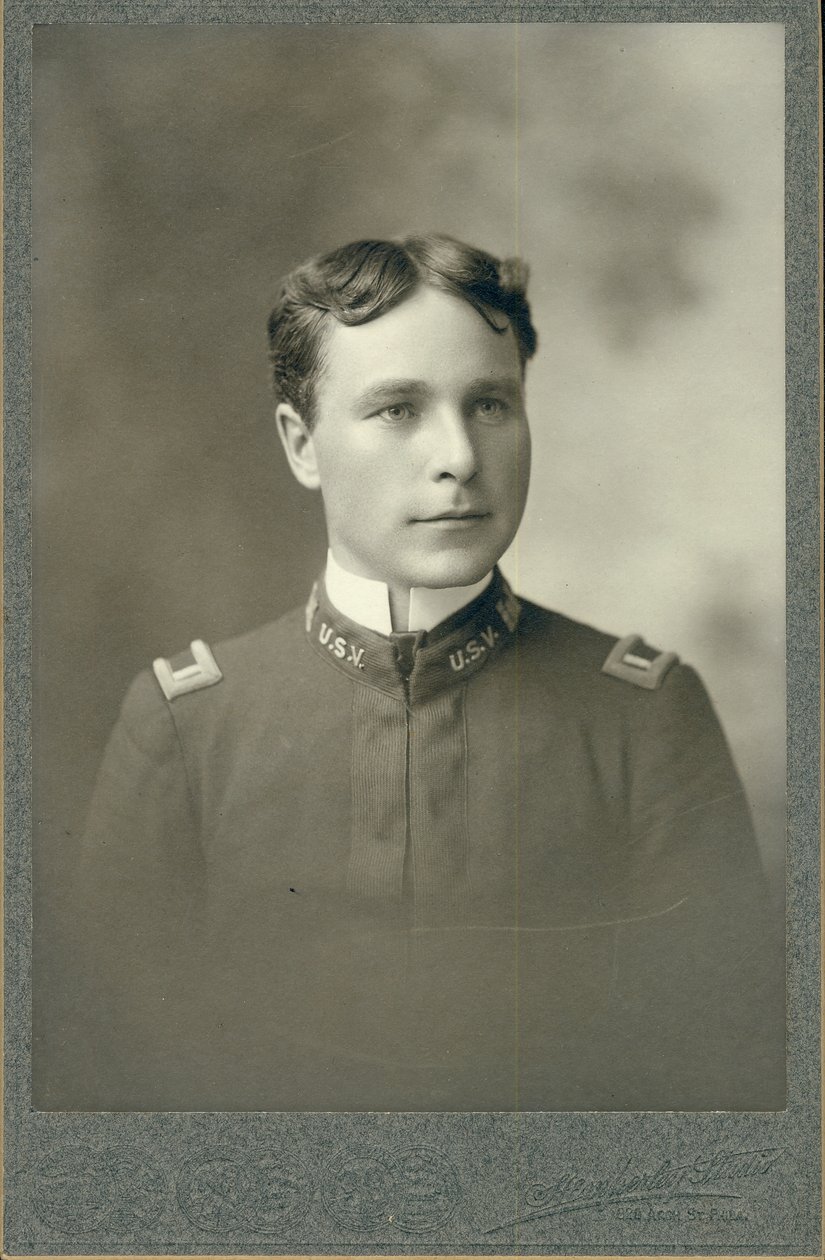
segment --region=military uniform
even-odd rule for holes
[[[427,632],[381,635],[340,614],[319,582],[306,609],[210,650],[204,644],[139,676],[128,694],[100,771],[78,883],[79,939],[69,944],[74,1013],[64,1105],[101,1108],[374,1109],[764,1108],[783,1105],[781,989],[747,803],[718,723],[696,672],[636,640],[620,641],[515,597],[499,572],[467,607]]]

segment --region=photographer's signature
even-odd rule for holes
[[[631,1156],[616,1173],[601,1177],[582,1175],[572,1169],[545,1181],[531,1181],[524,1189],[522,1211],[512,1219],[486,1229],[487,1233],[565,1213],[611,1207],[615,1205],[678,1199],[706,1199],[741,1200],[743,1196],[732,1190],[719,1188],[719,1183],[763,1177],[775,1168],[783,1154],[782,1148],[768,1147],[759,1149],[703,1151],[684,1163],[666,1159],[651,1167],[643,1168]]]

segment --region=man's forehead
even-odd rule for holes
[[[326,332],[321,385],[357,385],[360,390],[383,379],[416,381],[474,379],[488,377],[521,379],[519,348],[512,326],[502,312],[491,312],[495,327],[466,299],[423,285],[392,309],[366,323],[348,327],[331,319]]]

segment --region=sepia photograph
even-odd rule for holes
[[[791,120],[803,47],[798,19],[739,7],[735,20],[621,20],[603,5],[597,21],[535,11],[457,20],[362,7],[337,15],[14,17],[6,67],[12,129],[30,91],[31,188],[8,184],[17,207],[30,207],[30,578],[12,531],[6,592],[30,591],[30,623],[7,644],[7,709],[21,735],[7,764],[8,1129],[15,1188],[9,1254],[801,1254],[818,1230],[812,377],[799,377],[820,353],[798,340],[813,278],[799,265],[813,218],[796,210],[790,173],[809,161],[808,132]],[[30,46],[30,79],[9,77],[9,49]]]
[[[34,1100],[50,1110],[413,1110],[775,1109],[784,1106],[783,907],[783,43],[781,26],[502,26],[131,30],[40,27],[34,35],[34,275],[35,1009]]]

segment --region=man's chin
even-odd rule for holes
[[[474,557],[465,554],[441,555],[415,565],[409,566],[403,585],[418,588],[441,589],[452,587],[470,586],[482,580],[497,563],[498,555],[492,554]]]

